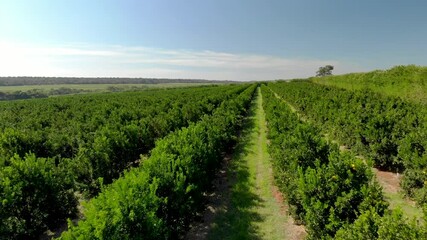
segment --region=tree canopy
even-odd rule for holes
[[[316,76],[325,76],[332,75],[332,70],[335,68],[331,65],[327,65],[323,67],[320,67],[318,71],[316,72]]]

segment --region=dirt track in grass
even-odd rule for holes
[[[200,223],[195,224],[187,235],[186,239],[287,239],[297,240],[302,239],[306,236],[303,226],[295,225],[288,213],[288,209],[283,196],[274,184],[271,161],[267,150],[268,146],[266,134],[267,129],[264,112],[262,108],[262,96],[259,88],[251,108],[233,155],[225,159],[221,170],[215,182],[215,191],[208,196],[208,205]]]

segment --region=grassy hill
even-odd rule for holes
[[[326,85],[330,85],[351,90],[366,89],[366,88],[386,95],[397,96],[409,100],[422,103],[427,104],[427,67],[424,67],[412,65],[406,66],[397,66],[387,70],[380,70],[364,73],[354,73],[336,76],[318,77],[309,78],[313,82]]]

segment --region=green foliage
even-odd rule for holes
[[[6,194],[13,195],[15,191],[28,191],[18,188],[29,184],[25,177],[19,178],[19,174],[23,174],[32,169],[31,161],[26,165],[16,165],[18,159],[26,159],[29,152],[36,159],[48,159],[38,171],[43,172],[36,176],[44,176],[44,171],[56,177],[49,178],[47,174],[43,179],[49,183],[32,186],[38,191],[44,192],[38,188],[51,183],[51,194],[37,195],[14,201],[16,211],[9,211],[10,205],[0,205],[0,212],[7,211],[15,215],[3,221],[0,227],[4,230],[17,228],[17,234],[24,234],[29,238],[34,238],[46,229],[55,227],[67,218],[70,214],[65,214],[63,208],[70,212],[76,208],[77,202],[63,199],[63,204],[55,203],[65,196],[64,191],[72,195],[74,191],[78,190],[89,196],[95,196],[103,186],[112,183],[124,170],[137,165],[141,154],[147,154],[154,147],[155,141],[212,113],[225,101],[236,97],[250,85],[229,85],[227,86],[190,88],[186,89],[160,90],[130,93],[98,94],[16,102],[1,102],[0,123],[0,173],[13,179],[14,183],[17,187]],[[10,176],[10,168],[17,168],[23,171]],[[58,193],[58,199],[52,199],[54,193]],[[47,201],[49,205],[39,205]],[[58,186],[62,186],[59,190],[53,188]],[[48,206],[49,210],[43,209]]]
[[[317,126],[337,140],[359,154],[373,160],[374,166],[384,169],[395,171],[402,171],[406,169],[401,185],[406,195],[417,199],[419,204],[425,204],[425,199],[422,188],[427,178],[422,172],[427,170],[427,108],[423,105],[403,101],[398,98],[386,97],[368,90],[358,91],[351,91],[318,85],[305,81],[296,81],[298,82],[269,84],[269,86],[281,96],[292,104]]]
[[[48,95],[39,90],[33,89],[34,90],[27,91],[23,91],[5,92],[0,92],[0,100],[12,100],[23,99],[40,98],[44,98],[48,97]]]
[[[378,239],[378,230],[379,226],[376,220],[382,217],[374,210],[367,210],[356,219],[353,224],[349,224],[338,230],[335,236],[335,239],[340,240],[355,240],[364,239],[369,240]]]
[[[348,91],[336,88],[326,87],[308,82],[297,82],[269,84],[271,88],[294,106],[325,132],[330,133],[331,137],[362,155],[373,160],[375,165],[380,168],[392,170],[403,170],[404,166],[410,164],[411,150],[414,146],[409,143],[405,146],[404,142],[413,139],[422,139],[415,134],[423,124],[425,116],[425,109],[421,106],[403,101],[397,98],[385,97],[369,91]],[[425,142],[419,141],[419,146],[423,146]]]
[[[427,127],[421,126],[415,131],[413,131],[406,135],[406,136],[401,143],[399,147],[399,156],[403,159],[410,159],[410,161],[405,161],[406,168],[413,169],[427,168]]]
[[[318,164],[315,169],[309,168],[304,173],[300,170],[299,190],[302,197],[303,208],[307,210],[305,217],[306,226],[309,233],[312,238],[317,239],[323,236],[333,236],[336,231],[346,224],[354,221],[361,210],[368,207],[375,207],[376,212],[382,214],[388,205],[385,201],[381,193],[381,188],[370,182],[372,178],[372,174],[365,164],[360,160],[351,155],[334,153],[330,155],[328,165],[322,165]]]
[[[322,78],[311,78],[310,80],[317,83],[352,90],[356,90],[369,89],[380,94],[395,97],[400,97],[407,100],[425,104],[427,103],[427,67],[424,67],[412,65],[406,66],[397,66],[387,70],[379,70],[363,73],[354,73],[342,75],[321,77]]]
[[[165,136],[176,129],[186,126],[191,122],[197,121],[205,114],[209,114],[225,100],[234,96],[244,90],[246,86],[239,85],[231,86],[191,88],[187,89],[159,90],[131,93],[105,94],[63,97],[59,98],[16,102],[5,102],[0,105],[2,109],[0,113],[0,158],[7,160],[16,154],[22,157],[27,153],[32,152],[38,157],[49,157],[60,163],[66,159],[72,159],[76,161],[71,165],[77,170],[74,174],[80,189],[86,192],[97,193],[96,184],[99,178],[103,178],[106,184],[110,183],[119,176],[121,172],[136,161],[141,154],[147,154],[154,146],[155,140]]]
[[[340,240],[346,240],[367,239],[371,240],[378,239],[396,239],[400,240],[413,239],[424,239],[427,237],[425,228],[414,220],[410,221],[404,218],[401,210],[396,210],[389,212],[383,216],[378,215],[375,211],[368,210],[361,214],[355,222],[340,229],[335,236],[335,239]]]
[[[85,219],[76,227],[69,221],[69,230],[62,235],[62,239],[159,239],[164,238],[167,230],[163,221],[156,216],[156,212],[159,208],[162,200],[156,196],[159,180],[155,179],[150,180],[145,172],[141,171],[131,171],[126,173],[124,177],[117,180],[108,189],[85,205]]]
[[[364,162],[347,153],[341,153],[330,143],[326,156],[322,151],[310,156],[307,149],[318,149],[323,146],[321,141],[299,141],[298,145],[289,144],[295,141],[292,136],[296,136],[300,139],[316,139],[316,135],[320,136],[320,130],[310,131],[311,122],[320,129],[331,134],[333,138],[372,158],[377,166],[388,168],[400,166],[404,164],[406,168],[402,185],[408,195],[417,199],[420,204],[427,202],[427,191],[425,185],[427,181],[425,158],[425,118],[422,106],[404,102],[399,99],[385,98],[369,91],[353,92],[321,86],[303,81],[269,84],[270,88],[262,87],[266,94],[265,107],[269,124],[271,143],[271,155],[276,163],[275,170],[278,184],[287,196],[298,217],[305,223],[310,239],[425,239],[426,227],[404,218],[399,211],[389,212],[380,186],[372,177],[372,172]],[[296,114],[285,107],[278,106],[286,104],[275,97],[271,89],[290,102],[308,118],[310,123],[299,121],[297,117],[286,116]],[[312,164],[301,161],[292,161],[290,156],[299,156]],[[301,130],[308,136],[303,137]]]
[[[427,182],[427,175],[426,170],[418,169],[406,169],[402,180],[401,183],[401,187],[405,190],[405,194],[409,197],[414,198],[416,195],[417,190],[422,188]]]
[[[320,77],[332,75],[332,70],[335,68],[331,65],[327,65],[323,67],[320,67],[318,71],[316,72],[316,76]]]
[[[204,116],[199,122],[175,132],[156,142],[156,146],[152,151],[150,158],[145,160],[142,165],[126,173],[111,185],[103,189],[100,195],[86,204],[85,219],[79,222],[77,226],[70,226],[68,231],[62,235],[61,239],[176,239],[187,229],[195,214],[203,208],[203,195],[211,186],[211,182],[222,158],[224,152],[234,140],[238,129],[241,124],[241,119],[253,95],[256,85],[252,85],[236,98],[223,102],[219,108],[210,116]]]
[[[348,153],[340,153],[336,145],[326,142],[321,136],[319,129],[306,122],[300,121],[297,116],[283,101],[276,97],[270,89],[263,85],[264,106],[268,123],[269,137],[271,142],[269,150],[273,160],[275,179],[279,187],[285,194],[293,216],[305,224],[310,238],[315,239],[332,238],[339,229],[354,222],[360,214],[368,209],[374,209],[376,214],[382,215],[388,205],[384,199],[381,187],[372,179],[373,175],[370,169],[363,161]]]
[[[76,199],[73,192],[73,183],[68,175],[59,168],[56,167],[53,159],[36,158],[33,153],[22,158],[16,155],[9,161],[7,166],[2,167],[0,174],[0,197],[1,201],[0,214],[0,239],[18,239],[29,238],[37,236],[47,229],[56,225],[58,220],[73,216],[76,212]]]

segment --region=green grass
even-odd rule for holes
[[[416,206],[414,202],[411,202],[403,197],[401,193],[396,193],[384,191],[384,195],[386,199],[389,203],[390,204],[389,208],[391,209],[395,209],[400,208],[405,216],[411,220],[414,218],[418,220],[419,221],[423,221],[423,213],[421,209]]]
[[[142,89],[149,88],[163,88],[186,87],[193,86],[212,85],[212,83],[163,83],[161,84],[68,84],[46,85],[34,85],[12,86],[0,86],[0,92],[4,92],[9,93],[19,91],[39,90],[44,93],[47,93],[52,90],[58,89],[65,88],[98,92],[104,92],[109,91],[109,88],[117,88],[125,90],[130,90],[134,88]]]
[[[262,98],[260,90],[258,89],[256,99],[252,104],[249,116],[242,132],[240,140],[232,157],[229,173],[234,174],[233,184],[231,189],[229,202],[226,210],[218,214],[214,222],[208,235],[208,239],[285,239],[285,234],[284,225],[287,220],[287,216],[281,212],[280,206],[277,202],[273,195],[273,180],[269,155],[267,150],[266,126],[264,113],[262,107]]]
[[[310,78],[311,81],[321,84],[334,86],[346,89],[353,90],[369,89],[382,94],[401,98],[420,103],[427,104],[427,67],[423,67],[412,65],[407,66],[397,66],[385,71],[380,70],[364,73],[354,73],[342,75]]]

